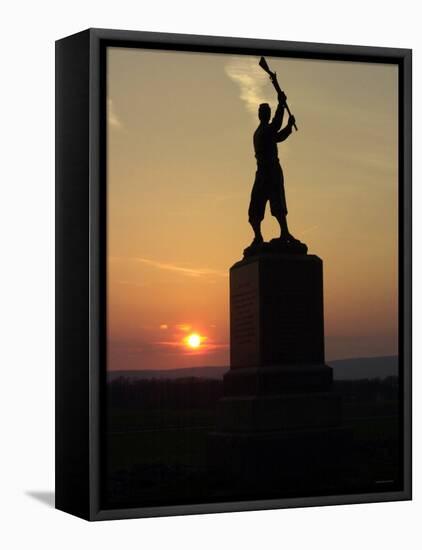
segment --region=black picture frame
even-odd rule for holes
[[[175,515],[402,500],[412,499],[411,402],[411,190],[412,120],[412,51],[407,49],[325,44],[98,29],[89,29],[56,42],[56,508],[88,520],[100,520]],[[105,402],[106,304],[106,213],[105,50],[110,45],[182,51],[284,56],[300,58],[398,64],[399,71],[399,339],[402,446],[403,487],[401,491],[316,497],[209,503],[141,508],[106,509],[102,507],[101,455],[105,452],[102,434]]]

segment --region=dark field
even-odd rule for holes
[[[343,399],[343,425],[347,434],[345,442],[339,444],[340,459],[335,465],[324,470],[312,471],[313,453],[318,457],[318,444],[308,452],[308,468],[297,462],[284,471],[280,459],[280,468],[273,468],[264,477],[257,475],[252,466],[249,476],[238,476],[223,465],[226,457],[216,451],[212,435],[215,430],[216,406],[222,394],[222,382],[215,380],[188,379],[170,380],[144,380],[132,381],[117,379],[108,383],[107,457],[104,470],[105,484],[104,505],[108,507],[121,506],[139,506],[260,499],[399,490],[401,483],[399,409],[397,377],[383,379],[334,382],[333,391],[341,394]]]

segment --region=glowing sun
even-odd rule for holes
[[[186,338],[186,342],[189,347],[194,349],[199,347],[201,343],[201,336],[196,333],[192,333]]]

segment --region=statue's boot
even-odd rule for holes
[[[292,244],[301,244],[301,242],[300,240],[295,238],[292,234],[288,233],[290,234],[287,237],[287,241]]]
[[[254,247],[261,246],[259,245],[263,244],[264,240],[262,236],[255,236],[255,237],[252,242],[249,248]]]

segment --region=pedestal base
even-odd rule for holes
[[[341,427],[334,428],[291,430],[261,433],[253,432],[215,432],[210,434],[210,458],[215,468],[231,473],[234,482],[252,491],[256,489],[264,492],[274,490],[279,495],[283,492],[298,496],[301,492],[308,495],[338,484],[342,476],[351,438],[348,430]]]
[[[229,396],[252,395],[272,395],[290,393],[324,392],[330,389],[333,377],[331,368],[323,364],[308,365],[282,365],[239,368],[230,369],[224,376],[224,395]]]
[[[216,429],[209,435],[210,443],[210,459],[216,468],[230,473],[239,484],[245,483],[248,487],[264,485],[269,490],[273,487],[281,487],[294,493],[296,483],[302,483],[304,492],[309,484],[317,490],[320,482],[325,476],[335,482],[336,472],[342,473],[344,459],[348,455],[346,446],[350,441],[350,433],[342,427],[342,407],[341,396],[328,390],[303,393],[286,393],[275,395],[258,395],[228,396],[221,399],[218,405]]]
[[[318,392],[311,394],[290,394],[271,396],[257,396],[227,397],[220,400],[217,411],[217,430],[222,431],[245,433],[262,433],[274,431],[309,429],[320,429],[338,427],[341,423],[342,414],[340,397],[335,394]]]

